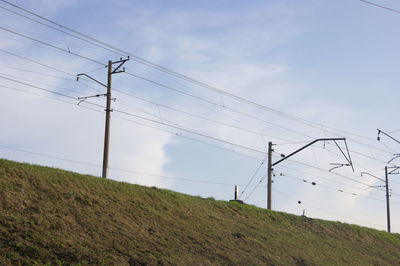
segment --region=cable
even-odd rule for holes
[[[19,55],[13,53],[0,48],[1,53],[2,52],[13,56],[36,64],[47,68],[53,70],[70,76],[74,76],[75,77],[76,75],[69,73],[57,68],[41,63],[35,60],[33,60],[29,58]]]
[[[24,85],[29,86],[35,88],[39,90],[45,91],[59,96],[65,97],[70,99],[77,100],[77,98],[72,97],[63,93],[57,92],[40,87],[30,84],[23,82],[10,78],[5,77],[0,75],[0,78],[7,80]]]
[[[0,29],[8,32],[28,39],[39,43],[50,47],[60,51],[65,52],[89,61],[102,65],[104,65],[102,62],[95,60],[85,56],[79,54],[65,49],[48,43],[31,37],[17,32],[0,26]]]
[[[171,90],[184,95],[209,104],[215,106],[219,107],[245,117],[268,124],[287,131],[292,132],[301,136],[311,138],[309,139],[314,139],[314,137],[303,133],[299,131],[288,128],[268,121],[246,113],[237,110],[228,106],[222,106],[219,104],[199,96],[194,95],[189,93],[172,87],[152,80],[146,78],[129,72],[124,72],[127,74],[134,77],[145,81],[161,87]],[[361,145],[367,146],[374,149],[390,154],[392,154],[385,150],[375,147],[369,145],[359,141],[352,139],[348,139]],[[366,155],[350,150],[351,151],[360,155],[366,157],[373,159],[377,159],[370,156]],[[378,160],[381,162],[386,162],[383,160]]]
[[[265,162],[265,158],[257,168],[255,172],[253,174],[243,190],[242,191],[240,195],[239,196],[239,200],[243,194],[244,194],[246,190],[253,180],[258,173],[261,168]]]
[[[265,152],[261,151],[241,145],[210,136],[190,130],[184,129],[184,128],[168,124],[151,119],[146,118],[118,110],[114,110],[117,112],[131,116],[141,119],[160,124],[177,129],[181,130],[204,137],[219,141],[224,143],[227,144],[256,152],[260,153],[265,154]],[[6,79],[15,82],[25,85],[29,86],[65,97],[76,100],[76,98],[67,95],[62,93],[56,92],[49,90],[36,86],[23,82],[18,81],[14,79],[7,78],[2,76],[0,76],[0,78]],[[362,184],[366,186],[370,186],[369,185],[346,176],[335,173],[332,173],[357,183]],[[302,163],[292,160],[288,160],[305,166],[312,167],[319,170],[326,171],[326,170],[303,163]],[[89,102],[87,103],[90,104],[98,106],[102,106]]]
[[[322,184],[316,183],[312,185],[318,186],[329,190],[331,190],[337,192],[346,194],[357,197],[361,198],[362,197],[377,201],[381,202],[385,202],[385,200],[378,199],[373,197],[366,196],[362,196],[359,194],[352,192],[348,192],[342,189],[339,189],[324,185]],[[287,174],[281,173],[283,175],[278,175],[281,176],[290,178],[295,179],[303,183],[311,183],[311,184],[313,183],[304,179],[293,176]]]
[[[329,127],[315,123],[293,116],[287,114],[259,104],[229,93],[200,82],[196,84],[207,87],[216,91],[221,94],[222,93],[229,96],[233,97],[235,99],[239,100],[248,104],[251,104],[255,106],[278,114],[291,119],[298,122],[304,123],[310,126],[313,126],[307,123],[312,123],[322,127],[329,128]],[[47,21],[57,25],[58,27],[67,29],[80,35],[90,39],[101,44],[112,48],[118,50],[120,49],[113,47],[95,39],[59,24],[49,20],[45,18],[27,10],[19,7],[6,1],[2,1],[13,6]],[[157,65],[151,65],[157,68],[165,69],[167,73],[171,74],[173,71],[169,70]],[[175,72],[178,76],[188,78],[192,82],[196,83],[197,81],[192,79],[188,77]],[[345,132],[359,137],[363,137],[369,139],[370,138],[351,133],[343,130],[337,130],[340,131]],[[360,144],[365,145],[367,144],[352,140]],[[143,58],[140,58],[139,62],[143,63]],[[148,61],[147,61],[147,65],[153,63]],[[138,57],[131,55],[136,59],[138,59]],[[336,130],[338,129],[331,128],[330,129]],[[61,31],[65,34],[67,32]],[[373,148],[377,149],[376,147]],[[104,48],[106,47],[101,47]],[[320,129],[322,128],[317,128]]]
[[[39,75],[44,76],[50,77],[63,80],[67,80],[71,81],[74,80],[69,78],[57,76],[41,72],[34,71],[21,68],[5,64],[0,63],[0,65],[4,66],[4,67],[20,71],[30,73]]]
[[[343,183],[339,181],[322,176],[316,175],[303,170],[301,170],[287,166],[288,165],[279,165],[275,167],[277,167],[286,169],[298,172],[298,173],[302,173],[307,175],[308,176],[316,178],[318,178],[334,183],[348,187],[350,187],[354,189],[360,190],[364,190],[365,189],[361,188]]]
[[[165,126],[181,130],[186,132],[189,133],[197,135],[214,140],[227,144],[243,149],[258,153],[265,155],[267,153],[266,152],[239,144],[228,141],[214,137],[201,133],[170,124],[168,124],[152,119],[147,118],[137,115],[133,114],[123,111],[115,109],[112,111],[116,112],[144,120],[154,123],[165,125]]]
[[[267,177],[267,173],[265,173],[262,177],[257,184],[244,200],[244,202],[246,202],[248,198],[252,195],[259,186]]]
[[[287,160],[300,165],[308,167],[322,171],[333,174],[346,179],[353,182],[369,187],[370,185],[363,182],[359,181],[347,176],[334,172],[329,172],[328,170],[318,167],[304,163],[296,161],[291,159],[287,159]]]
[[[218,138],[214,137],[201,133],[191,130],[186,129],[182,127],[164,123],[153,119],[151,119],[133,114],[126,112],[121,110],[113,109],[113,111],[130,116],[154,123],[160,124],[169,127],[181,130],[192,134],[199,135],[199,136],[207,138],[237,147],[254,152],[264,154],[265,156],[265,152],[249,147],[238,144]],[[1,78],[18,83],[24,85],[28,86],[41,90],[71,99],[76,100],[78,99],[68,95],[50,90],[46,89],[30,84],[13,79],[5,77],[4,77],[0,75],[0,79]],[[91,102],[85,101],[85,103],[99,107],[103,107],[102,105],[96,104]]]
[[[200,133],[190,130],[184,129],[184,128],[168,124],[136,115],[126,112],[118,110],[114,110],[117,112],[138,118],[144,120],[163,125],[177,129],[204,137],[237,147],[259,153],[265,154],[265,152],[248,147],[238,144],[227,141],[217,138]],[[4,77],[0,76],[0,78],[6,79],[15,82],[32,87],[58,95],[72,99],[76,100],[76,98],[67,95],[62,93],[56,92],[49,90],[33,85],[27,83]],[[370,186],[369,185],[346,176],[335,173],[334,174],[342,177],[357,183],[362,184],[366,186]],[[296,163],[302,165],[310,167],[324,171],[327,171],[321,168],[302,163],[289,159],[288,160]],[[103,107],[100,105],[89,102],[86,103],[94,105],[98,107]]]
[[[359,0],[362,2],[378,7],[384,9],[397,13],[400,13],[400,11],[387,7],[371,2],[363,0]]]
[[[18,77],[17,77],[13,75],[2,73],[0,71],[0,75],[6,76],[10,78],[15,79],[17,78],[24,81],[31,82],[47,86],[50,86],[57,89],[66,90],[72,91],[80,93],[81,92],[75,89],[69,89],[62,87],[57,86],[50,84],[38,81],[36,81],[24,78]]]
[[[298,122],[311,126],[320,130],[325,130],[322,128],[328,128],[337,131],[371,140],[371,138],[363,136],[346,131],[329,127],[328,126],[306,120],[296,116],[291,115],[257,103],[225,91],[214,87],[203,82],[201,82],[192,78],[169,69],[128,52],[96,39],[92,37],[60,24],[21,7],[17,5],[4,0],[0,0],[3,2],[36,17],[37,17],[60,28],[64,29],[84,38],[88,43],[87,39],[100,45],[101,48],[109,50],[119,54],[128,55],[134,60],[145,65],[149,66],[168,74],[177,77],[194,84],[199,86],[213,90],[217,92],[228,96],[240,101],[268,111]],[[62,31],[66,34],[72,35],[73,37],[78,38],[75,35]],[[47,24],[41,23],[43,25],[50,27],[52,27]]]
[[[235,184],[221,182],[217,182],[197,179],[194,179],[179,177],[162,175],[149,173],[138,171],[123,169],[119,168],[109,167],[109,169],[115,171],[131,173],[136,174],[164,178],[177,180],[190,182],[220,185],[235,186]],[[79,161],[66,158],[46,154],[27,150],[13,147],[6,145],[0,144],[0,147],[5,149],[12,150],[20,152],[48,158],[68,162],[83,165],[85,165],[101,169],[103,167],[97,164],[86,162]]]
[[[260,118],[254,116],[237,110],[233,108],[226,106],[222,106],[219,104],[199,96],[194,95],[189,93],[172,87],[152,80],[146,78],[138,75],[133,74],[127,71],[125,73],[136,78],[140,79],[158,86],[161,87],[174,91],[181,94],[209,104],[215,106],[219,107],[223,109],[228,110],[235,113],[245,117],[250,118],[254,120],[262,122],[266,124],[274,126],[297,134],[303,136],[313,139],[314,138],[310,136],[295,130],[287,128]]]
[[[262,160],[262,159],[246,154],[238,152],[234,150],[227,149],[219,146],[208,143],[192,138],[183,135],[178,133],[172,133],[165,130],[153,127],[139,122],[116,116],[117,117],[124,120],[143,126],[155,129],[166,132],[172,135],[181,137],[187,139],[210,146],[226,151],[232,152],[233,153],[260,161]],[[55,94],[61,96],[76,100],[78,99],[67,95],[62,94],[46,89],[33,85],[27,83],[21,82],[15,80],[9,79],[9,80],[28,86],[41,90]],[[1,85],[0,86],[1,87],[2,87],[26,93],[33,94],[37,96],[47,97],[43,95],[40,95],[25,91],[5,86]],[[98,107],[105,108],[104,106],[87,101],[85,101],[84,104],[94,105],[94,106]],[[99,111],[98,110],[85,106],[81,105],[77,105],[77,106],[95,111]],[[66,103],[72,104],[73,103],[65,102]],[[161,124],[166,125],[168,124],[161,123]],[[193,132],[193,134],[199,134]],[[182,131],[183,129],[178,128]],[[0,78],[2,78],[1,75]]]
[[[284,141],[290,141],[279,137],[273,136],[268,135],[260,131],[257,131],[250,129],[238,126],[232,124],[217,120],[206,117],[189,112],[176,108],[166,105],[154,102],[135,95],[118,90],[114,89],[114,91],[118,92],[131,97],[147,103],[149,103],[157,107],[161,107],[167,109],[187,115],[193,117],[201,119],[207,121],[211,122],[228,127],[229,127],[243,131],[249,133],[260,136],[273,138],[278,139],[280,139]]]
[[[361,220],[357,218],[357,219],[352,218],[340,215],[339,215],[336,213],[329,211],[325,210],[327,209],[322,209],[314,206],[307,203],[302,202],[301,204],[308,206],[312,208],[321,212],[336,216],[336,217],[340,217],[340,216],[347,219],[354,220],[358,220],[358,222],[361,222],[365,224],[369,224],[380,227],[382,225],[375,224]],[[295,201],[296,203],[299,201],[289,196],[282,192],[275,189],[274,191],[279,194],[287,198],[287,199]]]

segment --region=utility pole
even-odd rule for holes
[[[273,151],[272,146],[273,146],[272,142],[269,142],[268,145],[268,163],[267,168],[268,174],[267,193],[267,209],[270,210],[272,209],[272,170],[273,172],[272,165],[272,153]]]
[[[110,121],[112,109],[111,104],[112,100],[114,100],[112,97],[112,75],[115,74],[120,73],[125,71],[125,67],[120,70],[121,66],[129,60],[129,56],[125,59],[120,58],[120,60],[114,62],[110,60],[108,61],[107,70],[107,83],[106,85],[99,81],[93,78],[86,74],[82,73],[77,75],[77,79],[78,81],[80,76],[85,76],[103,86],[107,88],[107,94],[99,94],[91,96],[81,97],[77,99],[81,101],[77,104],[79,104],[89,98],[102,96],[106,96],[106,106],[105,113],[106,111],[105,122],[104,144],[103,155],[102,177],[107,179],[108,167],[109,150],[110,130]],[[114,70],[113,68],[113,64],[119,64]]]
[[[106,107],[105,111],[106,113],[105,124],[104,145],[103,158],[102,178],[107,178],[108,165],[109,149],[110,126],[110,119],[112,110],[111,107],[111,101],[112,97],[111,93],[112,75],[112,61],[108,61],[108,65],[107,84],[106,105]]]
[[[390,218],[390,211],[389,194],[388,176],[388,168],[389,167],[385,166],[385,178],[386,196],[386,200],[387,218],[387,230],[390,234],[391,231]]]
[[[389,233],[391,229],[390,218],[390,211],[389,196],[390,198],[389,192],[388,175],[393,174],[399,174],[399,172],[394,173],[400,168],[400,167],[396,166],[391,167],[385,166],[385,180],[386,194],[387,214],[387,230]],[[378,133],[377,138],[378,141],[380,141],[380,135],[381,133],[399,144],[400,144],[400,141],[395,138],[388,133],[385,132],[379,129],[377,129]],[[400,155],[398,154],[394,154],[395,157],[388,161],[388,164],[392,162],[395,159],[400,157]],[[394,169],[392,170],[388,172],[388,169]]]
[[[347,161],[347,164],[340,164],[343,166],[351,166],[353,171],[354,171],[353,165],[348,148],[347,143],[345,138],[324,138],[320,139],[317,139],[298,149],[286,156],[282,154],[281,157],[283,158],[273,163],[272,162],[272,153],[273,151],[272,146],[273,146],[272,142],[268,142],[268,167],[267,171],[268,176],[267,195],[267,209],[270,210],[272,209],[272,176],[273,168],[274,166],[291,157],[301,151],[314,144],[317,142],[324,141],[333,141],[341,152]],[[342,148],[338,145],[337,141],[343,141],[345,144],[347,155],[343,152]]]
[[[385,187],[386,193],[386,203],[387,221],[387,232],[391,232],[391,228],[390,209],[390,203],[389,201],[390,197],[389,180],[389,175],[392,174],[399,174],[399,172],[394,172],[400,169],[400,167],[395,166],[391,167],[385,166],[384,170],[385,172],[385,179],[383,179],[367,172],[361,172],[361,177],[364,174],[371,176],[383,182],[385,182],[385,185],[371,186],[369,187],[372,188],[376,188]]]

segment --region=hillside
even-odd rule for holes
[[[151,188],[82,175],[57,169],[12,162],[7,160],[0,160],[0,265],[60,264],[141,265],[272,265],[400,265],[400,236],[357,226],[300,217],[283,213],[269,211],[251,206],[199,198],[156,188]]]

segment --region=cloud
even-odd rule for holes
[[[301,20],[305,14],[301,8],[269,3],[243,9],[232,8],[213,10],[190,8],[160,10],[156,7],[149,8],[123,9],[107,3],[107,13],[102,3],[93,7],[90,22],[80,7],[93,2],[58,1],[41,5],[40,13],[56,17],[70,17],[74,12],[74,20],[67,23],[77,23],[92,36],[126,49],[157,63],[259,103],[318,122],[336,127],[351,128],[367,115],[360,114],[350,105],[339,103],[327,97],[317,99],[304,81],[295,78],[299,67],[289,60],[291,50],[285,47],[308,30]],[[166,187],[183,192],[226,199],[232,195],[229,186],[197,185],[161,178],[156,175],[171,175],[202,178],[214,182],[245,184],[260,162],[236,154],[241,153],[262,158],[259,154],[160,124],[172,121],[180,126],[208,135],[246,146],[265,151],[267,142],[280,143],[298,141],[302,143],[279,145],[273,147],[278,154],[288,154],[314,138],[332,137],[331,129],[316,129],[296,120],[242,102],[147,67],[132,61],[125,65],[128,71],[215,103],[210,104],[122,74],[113,76],[116,101],[114,109],[125,110],[160,122],[157,124],[113,112],[110,157],[110,167],[151,173],[155,175],[146,175],[110,170],[111,178],[129,182]],[[102,108],[96,108],[99,112],[85,110],[78,107],[2,89],[1,93],[7,100],[0,108],[1,112],[9,115],[0,117],[4,129],[0,140],[14,146],[101,165],[103,149],[104,115]],[[303,205],[297,205],[298,199],[322,209],[329,205],[328,212],[351,216],[353,209],[368,210],[368,201],[333,190],[344,188],[368,196],[370,191],[359,191],[365,187],[339,176],[287,161],[277,170],[304,180],[317,182],[317,187],[304,182],[276,177],[275,188],[288,193],[293,200],[274,194],[277,208],[301,213]],[[75,57],[27,44],[15,39],[2,38],[1,47],[59,68],[73,75],[101,67]],[[36,27],[31,23],[17,25],[59,46],[103,62],[120,56],[91,46],[67,36]],[[82,78],[81,82],[63,81],[31,73],[6,70],[2,68],[1,72],[48,84],[34,83],[44,87],[64,87],[56,90],[79,97],[104,92],[103,88]],[[334,145],[319,144],[296,155],[294,159],[326,170],[331,168],[330,163],[343,162],[343,157]],[[348,146],[362,154],[352,154],[357,169],[380,168],[380,163],[370,160],[371,149],[381,146],[368,139],[361,139],[367,146],[360,144],[360,137],[352,136],[356,141],[349,139]],[[101,168],[83,166],[8,152],[1,151],[4,156],[99,175]],[[2,63],[41,72],[62,75],[46,68],[1,54]],[[127,97],[116,91],[124,91],[166,105],[205,117],[201,119]],[[265,188],[257,190],[249,202],[261,206],[265,206]],[[374,180],[364,180],[354,174],[347,168],[340,168],[334,172],[374,185]],[[233,151],[230,153],[179,137],[187,137]],[[91,72],[95,78],[105,82],[105,69]],[[307,206],[307,212],[318,217],[335,217],[317,210],[311,211]],[[265,135],[233,128],[225,125],[230,124],[254,131],[262,131]],[[8,81],[7,85],[34,92],[35,90]],[[120,117],[130,119],[156,128],[150,128],[126,121]],[[227,110],[227,106],[249,116],[244,116]],[[109,20],[102,15],[110,16],[118,11],[119,16]],[[388,155],[384,152],[373,153],[381,159]],[[91,100],[104,105],[104,98]],[[324,190],[319,185],[329,186],[330,190]],[[223,123],[214,123],[205,119],[217,120]],[[370,220],[380,223],[378,217]],[[256,183],[264,172],[257,176]],[[361,210],[357,215],[366,215]],[[126,1],[120,5],[131,5]]]

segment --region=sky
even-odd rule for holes
[[[239,185],[239,195],[246,203],[266,208],[266,154],[269,140],[274,144],[273,162],[316,139],[323,138],[346,138],[354,168],[344,166],[330,171],[336,164],[348,163],[334,142],[319,142],[274,167],[272,206],[274,210],[312,217],[358,224],[382,230],[386,230],[386,207],[384,183],[373,177],[384,178],[384,165],[395,166],[400,159],[387,163],[399,150],[399,144],[384,135],[377,141],[377,128],[400,140],[400,126],[395,116],[398,112],[399,52],[400,37],[396,34],[400,20],[400,14],[358,0],[306,1],[116,1],[30,1],[10,2],[60,24],[52,24],[1,1],[0,6],[0,92],[4,101],[0,106],[2,130],[0,136],[0,158],[49,166],[101,177],[104,130],[104,97],[93,97],[81,102],[76,98],[105,93],[105,88],[85,77],[76,82],[76,74],[85,73],[105,84],[107,76],[106,63],[110,60],[115,61],[130,54],[132,58],[124,65],[126,72],[112,75],[113,92],[109,168],[109,179],[169,189],[191,195],[226,200],[232,199],[235,185]],[[389,175],[392,231],[400,233],[400,175]],[[116,53],[75,37],[62,25],[123,50]],[[135,58],[134,55],[195,80],[203,82],[206,86],[164,72]],[[393,0],[375,2],[400,11],[400,4]],[[337,144],[345,151],[344,141]]]

